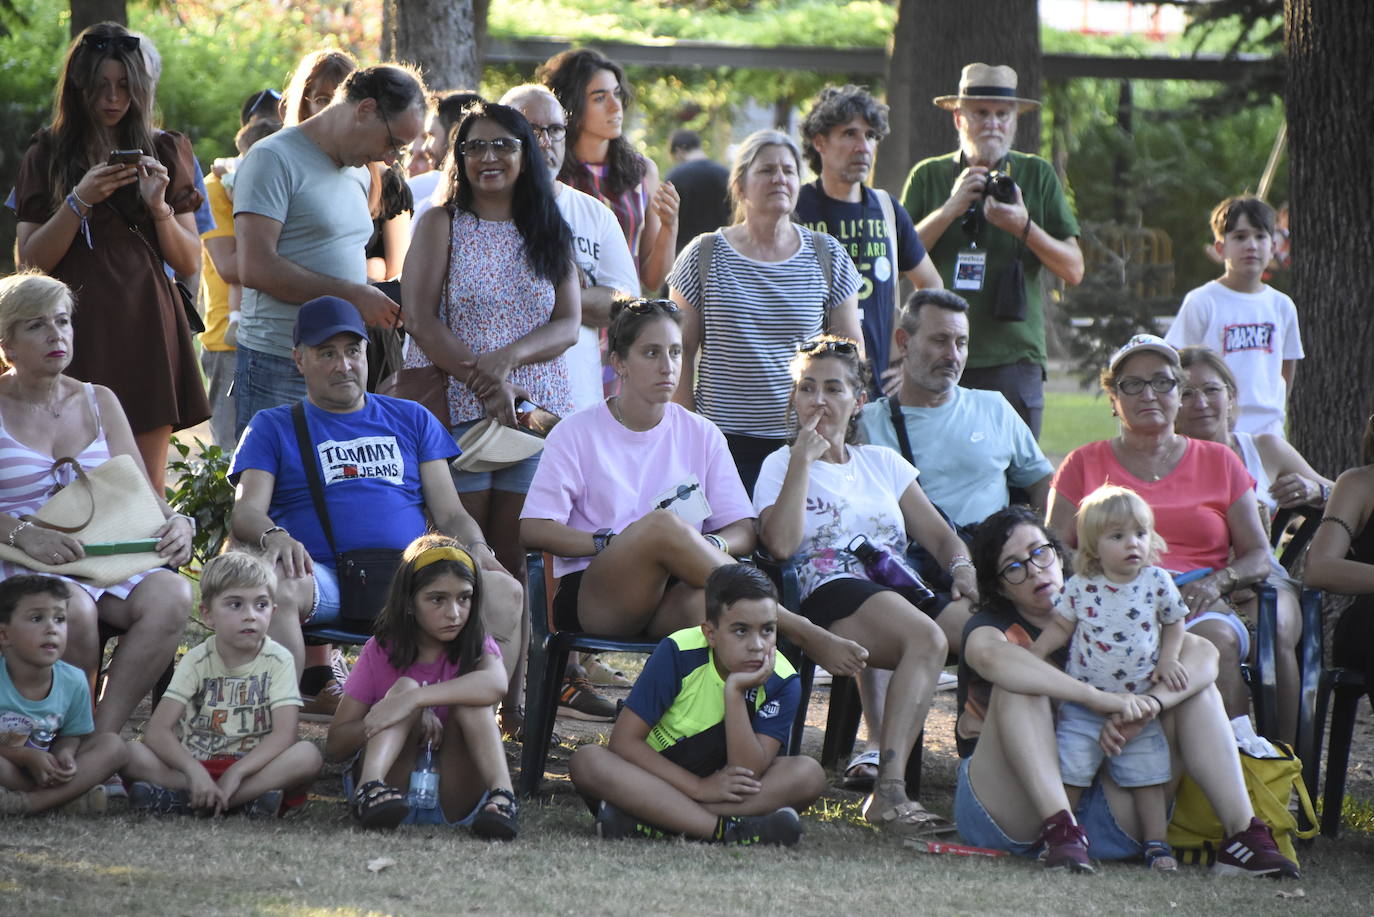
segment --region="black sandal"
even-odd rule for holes
[[[489,840],[513,841],[517,834],[517,806],[515,798],[511,790],[504,788],[497,788],[490,791],[482,808],[472,822],[471,829],[476,836]]]
[[[394,829],[404,820],[410,810],[404,794],[399,790],[381,781],[374,780],[361,785],[355,790],[353,812],[355,817],[364,828],[375,829]]]

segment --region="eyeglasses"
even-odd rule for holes
[[[275,102],[280,100],[282,95],[278,90],[272,89],[269,89],[259,92],[253,104],[249,109],[246,117],[250,119],[254,114],[266,101],[270,100]]]
[[[517,138],[504,137],[492,140],[472,139],[464,140],[459,146],[459,150],[463,155],[485,160],[489,152],[498,157],[507,157],[517,155],[522,148],[522,142]]]
[[[624,309],[634,314],[641,315],[647,315],[659,311],[674,314],[679,312],[679,308],[672,300],[662,299],[636,298],[625,303]]]
[[[1147,380],[1136,377],[1125,377],[1119,380],[1116,385],[1117,390],[1124,394],[1133,396],[1141,393],[1147,385],[1157,394],[1165,394],[1175,389],[1178,385],[1178,380],[1172,377],[1162,376],[1156,376],[1151,379]]]
[[[381,100],[377,98],[377,112],[383,123],[387,134],[388,151],[399,160],[403,154],[403,148],[406,144],[392,134],[388,119],[382,106]]]
[[[89,49],[101,53],[111,49],[124,53],[133,53],[139,49],[140,41],[138,37],[132,35],[116,36],[88,35],[83,36],[80,46],[83,49]]]
[[[1179,396],[1185,401],[1191,400],[1199,396],[1209,399],[1228,393],[1229,389],[1225,386],[1221,384],[1207,384],[1200,387],[1195,387],[1189,386],[1182,389]]]
[[[565,139],[567,131],[566,125],[560,124],[539,125],[531,123],[530,125],[537,138],[543,138],[549,142],[556,143]]]
[[[1030,572],[1030,564],[1039,569],[1047,569],[1054,563],[1057,557],[1057,551],[1051,543],[1044,543],[1032,549],[1024,560],[1013,561],[1002,568],[998,574],[1005,582],[1011,585],[1018,585],[1025,582]]]
[[[1007,109],[988,111],[977,111],[964,108],[960,110],[964,117],[970,120],[982,123],[990,121],[1003,124],[1010,123],[1016,116],[1016,109]]]
[[[796,353],[816,354],[835,353],[849,355],[857,353],[857,344],[849,340],[832,340],[814,339],[796,345]]]

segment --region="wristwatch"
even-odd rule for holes
[[[602,528],[593,533],[593,537],[594,549],[597,554],[601,553],[608,545],[616,533],[612,530],[608,528]]]

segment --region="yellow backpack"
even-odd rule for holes
[[[1243,752],[1239,754],[1248,794],[1256,815],[1270,828],[1279,851],[1296,864],[1298,862],[1293,842],[1294,837],[1305,839],[1314,837],[1318,830],[1315,811],[1303,780],[1301,763],[1289,745],[1274,743],[1283,756],[1276,758],[1255,758]],[[1191,777],[1185,776],[1180,783],[1167,836],[1180,862],[1212,864],[1223,839],[1223,828],[1209,801]],[[1305,828],[1301,828],[1288,804],[1296,791]]]

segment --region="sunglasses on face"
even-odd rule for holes
[[[661,311],[668,313],[679,313],[679,308],[673,301],[664,299],[636,298],[625,303],[624,309],[634,314],[641,315],[646,315]]]
[[[1025,559],[1013,561],[1002,568],[998,575],[1006,582],[1011,585],[1018,585],[1026,581],[1032,565],[1040,569],[1046,569],[1052,565],[1057,557],[1057,551],[1051,544],[1045,543],[1031,550]]]
[[[796,344],[797,353],[813,354],[820,354],[835,353],[849,355],[857,353],[857,346],[854,342],[846,340],[813,340]]]
[[[1179,381],[1175,378],[1161,376],[1157,376],[1149,380],[1142,379],[1137,377],[1126,377],[1119,380],[1116,386],[1117,390],[1123,394],[1135,396],[1141,393],[1147,385],[1156,393],[1164,394],[1173,390],[1177,387]]]
[[[489,151],[499,157],[506,157],[518,154],[523,146],[518,138],[505,137],[492,140],[472,139],[464,140],[459,146],[459,150],[463,155],[483,159]]]
[[[80,48],[89,49],[99,53],[112,49],[122,53],[133,53],[139,49],[139,38],[133,35],[115,36],[107,36],[87,35],[82,38]]]

